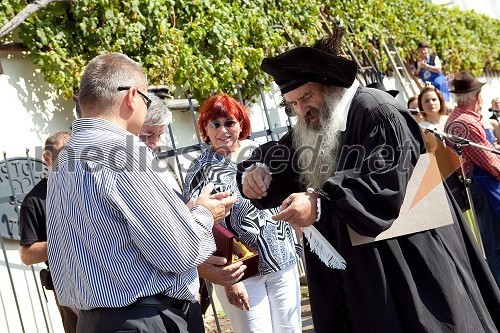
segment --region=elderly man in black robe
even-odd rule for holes
[[[306,271],[315,331],[319,333],[344,332],[497,332],[500,327],[500,293],[455,202],[448,196],[454,222],[450,225],[355,246],[351,242],[348,227],[365,236],[374,237],[390,227],[399,215],[410,177],[420,155],[426,153],[420,129],[407,110],[386,92],[362,87],[355,78],[357,68],[355,63],[342,57],[330,41],[324,40],[311,47],[299,47],[274,57],[264,59],[260,67],[273,77],[280,88],[288,108],[297,115],[297,124],[280,141],[266,144],[255,151],[252,158],[239,165],[238,180],[242,193],[262,208],[283,207],[275,219],[282,219],[301,227],[314,225],[345,259],[347,266],[345,270],[335,270],[327,267],[310,250],[309,245],[305,247]],[[433,211],[420,219],[433,220]]]

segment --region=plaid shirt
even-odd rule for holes
[[[481,118],[480,114],[474,112],[460,107],[455,107],[446,124],[446,132],[452,135],[460,136],[480,145],[495,149],[495,148],[486,138],[485,130],[481,122]],[[500,155],[496,155],[486,150],[470,146],[463,146],[462,151],[463,157],[465,162],[464,167],[466,173],[469,174],[473,164],[481,168],[498,180],[500,180]]]

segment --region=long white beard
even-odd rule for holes
[[[330,87],[325,88],[324,97],[325,102],[319,113],[319,124],[318,129],[308,125],[304,118],[299,118],[294,128],[293,135],[293,144],[298,153],[298,162],[300,170],[300,180],[306,187],[321,188],[324,183],[336,170],[338,159],[341,129],[344,122],[344,113],[345,103],[340,103],[347,89],[339,87]]]

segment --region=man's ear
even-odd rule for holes
[[[137,93],[137,89],[135,87],[131,87],[125,96],[125,101],[128,106],[133,110],[137,109],[136,108],[136,103],[137,99],[135,98]]]
[[[48,167],[50,167],[52,163],[51,159],[51,155],[52,153],[48,150],[46,150],[44,151],[42,156],[45,163]]]
[[[481,91],[480,89],[476,94],[475,98],[476,96],[476,100],[479,100],[480,99]]]

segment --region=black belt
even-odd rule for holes
[[[185,300],[181,300],[169,297],[162,294],[157,294],[150,296],[144,297],[137,299],[135,303],[132,304],[132,306],[164,306],[175,309],[181,312],[183,314],[184,318],[189,310],[190,302]]]

